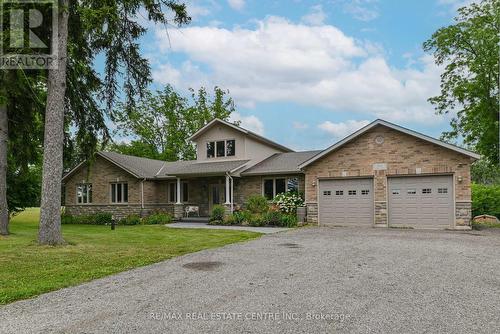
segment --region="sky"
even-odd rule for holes
[[[458,8],[471,0],[321,0],[315,1],[297,0],[281,1],[267,0],[187,0],[187,10],[193,21],[186,27],[150,25],[148,32],[141,41],[141,49],[151,63],[154,81],[153,88],[159,89],[169,83],[182,92],[203,86],[210,90],[217,86],[229,91],[238,111],[231,118],[241,121],[243,127],[263,135],[295,150],[323,149],[377,118],[381,118],[434,137],[449,129],[450,115],[438,116],[427,99],[439,94],[441,68],[435,66],[432,55],[423,53],[422,45],[438,28],[451,24]]]

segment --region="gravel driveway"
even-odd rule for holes
[[[83,285],[46,294],[31,300],[17,302],[0,308],[0,333],[9,333],[287,333],[496,333],[500,332],[500,234],[492,231],[460,232],[351,228],[304,228],[297,230],[268,235],[253,241],[195,253],[91,282]]]

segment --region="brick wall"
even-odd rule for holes
[[[387,175],[416,175],[419,168],[421,174],[434,173],[454,173],[455,199],[457,206],[456,225],[469,224],[470,214],[465,207],[470,207],[471,194],[470,185],[470,170],[471,158],[453,151],[431,143],[383,126],[377,126],[333,152],[305,168],[305,194],[307,206],[312,208],[317,205],[317,177],[369,176],[374,178],[375,224],[387,224]],[[387,165],[387,170],[373,170],[373,164],[383,163]],[[317,211],[313,210],[308,218],[309,222],[317,222]],[[381,135],[384,139],[383,144],[377,144],[374,139]],[[457,180],[461,178],[461,183]]]

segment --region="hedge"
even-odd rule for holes
[[[491,215],[495,216],[500,219],[500,185],[492,185],[472,184],[471,188],[472,192],[472,211],[473,217],[484,214]]]

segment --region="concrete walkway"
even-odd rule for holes
[[[181,222],[177,222],[179,223],[174,223],[166,225],[167,227],[176,228],[185,228],[208,229],[218,229],[237,230],[241,230],[261,233],[266,234],[270,234],[284,231],[291,230],[290,228],[263,227],[241,226],[221,226],[209,225],[205,223]]]

